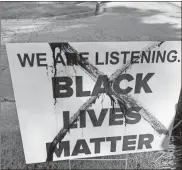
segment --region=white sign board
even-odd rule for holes
[[[92,157],[108,155],[112,155],[160,150],[167,149],[175,115],[175,106],[178,101],[181,85],[181,41],[170,41],[168,42],[92,42],[48,43],[12,43],[6,44],[13,86],[19,120],[26,162],[27,164],[40,162]]]

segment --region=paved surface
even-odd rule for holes
[[[163,152],[154,152],[139,154],[113,156],[99,158],[102,159],[110,159],[107,161],[95,161],[94,163],[90,161],[64,161],[47,164],[37,164],[25,166],[25,163],[21,138],[15,104],[13,101],[14,99],[10,74],[8,64],[6,50],[4,45],[8,42],[45,42],[68,41],[122,41],[165,40],[181,40],[181,8],[172,4],[164,2],[147,2],[134,4],[125,2],[123,3],[109,3],[106,5],[107,9],[105,13],[99,16],[94,16],[94,5],[89,3],[82,3],[81,6],[91,7],[92,10],[87,13],[80,13],[76,15],[59,16],[46,18],[32,19],[14,19],[2,20],[1,54],[0,67],[0,97],[8,99],[8,102],[2,102],[1,105],[2,110],[0,122],[2,149],[2,168],[32,168],[36,169],[55,168],[67,169],[94,168],[104,168],[106,167],[111,169],[114,168],[126,169],[133,168],[157,168],[168,167],[172,164],[175,156],[173,153]],[[174,150],[174,146],[172,144],[170,149]],[[111,159],[118,159],[112,161]]]

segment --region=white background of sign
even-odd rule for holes
[[[86,97],[76,98],[75,93],[71,98],[58,99],[55,107],[54,104],[54,99],[52,95],[52,84],[51,80],[52,74],[50,68],[47,77],[47,71],[45,67],[21,67],[16,53],[22,54],[27,53],[31,55],[31,53],[47,53],[47,64],[52,66],[52,52],[48,43],[29,43],[25,44],[6,44],[11,73],[12,80],[20,126],[26,161],[26,163],[31,163],[44,162],[46,159],[46,143],[51,142],[63,125],[62,111],[70,111],[70,115],[73,115],[85,101],[91,97]],[[156,72],[149,82],[149,83],[153,93],[152,93],[130,94],[135,98],[150,112],[168,129],[171,127],[171,124],[175,115],[175,105],[178,100],[179,93],[181,86],[181,62],[174,62],[175,63],[139,64],[134,65],[127,72],[135,77],[136,73],[143,73]],[[150,124],[142,119],[139,123],[132,125],[125,125],[108,127],[108,114],[101,127],[93,127],[91,122],[87,122],[90,128],[77,129],[73,129],[65,136],[64,140],[70,140],[72,149],[78,139],[86,139],[92,154],[94,151],[94,144],[89,143],[90,138],[130,135],[145,134],[150,133],[154,135],[154,139],[151,150],[159,150],[164,149],[162,145],[165,135],[159,135],[150,125]],[[155,42],[121,42],[117,43],[113,42],[107,43],[88,43],[70,43],[78,52],[88,52],[91,54],[98,51],[100,53],[110,51],[138,51]],[[77,76],[83,76],[84,85],[84,90],[88,90],[92,91],[95,83],[90,77],[79,68],[75,67]],[[94,154],[86,156],[81,154],[80,153],[79,158],[94,156],[122,154],[121,149],[121,145],[118,145],[116,153],[108,153],[109,143],[103,143],[101,146],[101,154]],[[178,50],[178,58],[181,58],[181,46],[180,42],[165,42],[161,47],[155,50]],[[119,68],[123,66],[122,62],[116,65],[95,66],[101,71],[109,76]],[[97,100],[96,105],[92,105],[97,111],[94,113],[98,116],[102,107],[101,101],[102,97]],[[59,73],[61,75],[74,76],[75,72],[71,67]],[[110,100],[106,95],[102,105],[111,109]],[[78,157],[53,158],[55,160],[67,159],[74,158],[78,158]],[[95,58],[90,55],[89,60],[94,65]],[[136,152],[146,151],[145,149],[133,151]],[[134,87],[134,81],[130,83],[131,87]],[[87,121],[90,121],[88,117]]]

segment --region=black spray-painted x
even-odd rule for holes
[[[117,70],[108,78],[108,84],[106,88],[105,92],[110,98],[112,104],[114,108],[114,103],[117,103],[119,105],[124,116],[126,116],[128,107],[132,107],[130,108],[139,107],[140,109],[139,113],[143,118],[143,119],[147,121],[159,134],[163,134],[168,135],[169,133],[165,126],[143,107],[139,103],[139,102],[132,98],[130,95],[126,94],[119,94],[115,92],[112,85],[116,82],[118,77],[128,70],[135,62],[134,60],[131,64],[131,61],[124,65],[124,67]],[[54,58],[54,67],[56,67],[55,60],[55,48],[59,48],[66,53],[70,53],[74,54],[69,60],[70,63],[75,64],[79,66],[95,81],[97,81],[99,76],[104,76],[105,74],[101,72],[87,60],[83,60],[79,53],[68,43],[50,43],[50,46],[52,50]],[[102,93],[99,93],[95,96],[93,96],[88,99],[70,119],[69,122],[69,126],[65,127],[62,128],[56,136],[52,142],[48,150],[47,155],[47,160],[48,162],[53,160],[53,154],[56,147],[58,143],[60,143],[67,133],[72,125],[77,121],[79,117],[82,112],[80,111],[86,111],[95,103],[97,99]],[[158,42],[142,50],[146,52],[151,50],[157,47],[160,47],[163,42]],[[56,76],[56,73],[54,73],[54,76]]]

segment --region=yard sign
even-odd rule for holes
[[[86,42],[52,43],[10,43],[6,44],[7,51],[11,74],[19,121],[25,156],[27,164],[49,161],[53,161],[80,158],[86,158],[100,156],[152,151],[167,149],[175,115],[175,106],[178,101],[179,94],[181,86],[181,42],[176,41],[162,42],[154,42]]]

